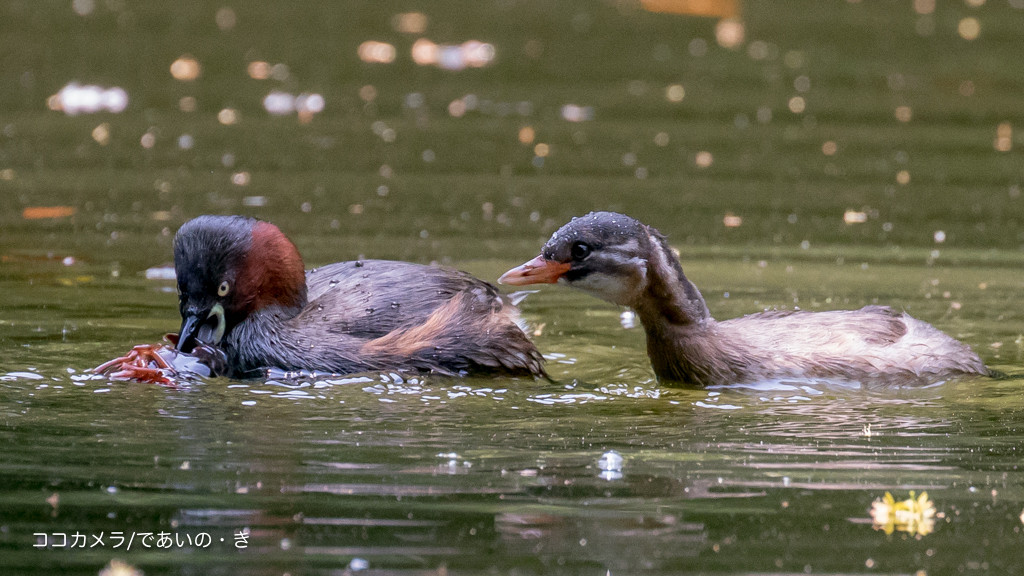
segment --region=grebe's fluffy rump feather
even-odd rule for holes
[[[931,381],[959,373],[986,373],[985,367],[969,347],[943,333],[930,324],[883,306],[869,306],[859,310],[818,312],[766,312],[711,324],[708,337],[718,341],[732,358],[729,365],[747,367],[745,379],[773,377],[784,374],[795,377],[821,377],[898,382]]]

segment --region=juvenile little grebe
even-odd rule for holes
[[[833,378],[863,381],[916,382],[935,381],[958,374],[987,374],[985,365],[969,347],[924,322],[883,306],[868,306],[859,310],[815,312],[795,311],[769,311],[720,322],[714,321],[697,287],[686,278],[664,235],[632,218],[617,213],[599,212],[574,219],[555,233],[536,258],[505,273],[498,281],[507,284],[565,283],[606,301],[635,309],[646,331],[648,355],[659,380],[697,385],[727,384],[777,378]]]
[[[202,216],[183,224],[174,238],[174,256],[182,320],[177,349],[189,353],[199,342],[222,349],[226,358],[225,376],[253,377],[266,368],[344,373],[390,369],[403,369],[456,374],[465,371],[483,371],[519,375],[544,376],[542,356],[517,324],[518,310],[491,285],[463,272],[402,262],[371,260],[338,263],[306,271],[297,249],[275,225],[249,218],[236,216]]]

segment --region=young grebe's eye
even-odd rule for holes
[[[227,295],[230,291],[230,287],[229,283],[225,279],[218,288],[218,296],[223,297]]]
[[[579,261],[584,259],[590,255],[591,251],[591,247],[583,242],[578,242],[572,245],[571,252],[571,257],[575,260]]]

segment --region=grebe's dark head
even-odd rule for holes
[[[532,260],[505,273],[498,281],[505,284],[520,285],[544,283],[562,283],[581,290],[606,301],[625,306],[633,306],[646,283],[647,267],[652,248],[651,236],[647,227],[631,217],[611,212],[593,212],[585,216],[574,219],[555,232],[542,249],[541,254]]]
[[[218,345],[230,331],[252,313],[273,306],[299,309],[306,304],[306,288],[303,262],[296,248],[275,225],[249,218],[237,216],[201,216],[184,224],[177,232],[174,242],[174,257],[182,320],[177,348],[186,352],[191,351],[198,341],[210,345]]]

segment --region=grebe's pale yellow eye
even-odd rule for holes
[[[223,297],[227,295],[230,291],[230,284],[225,279],[218,288],[218,296]]]

